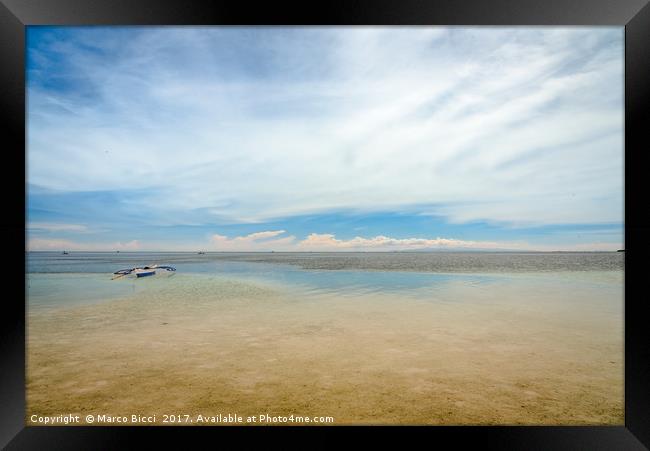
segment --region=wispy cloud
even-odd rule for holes
[[[27,229],[33,231],[60,232],[73,232],[84,233],[89,231],[88,227],[84,225],[78,224],[55,223],[37,222],[32,222],[27,224]]]
[[[287,221],[277,226],[291,232],[291,218],[334,212],[414,212],[461,224],[477,221],[521,227],[555,224],[623,223],[623,28],[568,27],[500,28],[389,27],[265,28],[177,27],[115,28],[30,28],[28,39],[28,182],[43,192],[84,193],[84,205],[92,204],[92,193],[118,193],[94,213],[124,226],[246,224]],[[221,245],[260,248],[272,244],[247,235],[222,240]],[[59,224],[47,217],[40,231],[85,233],[76,224]],[[68,218],[80,217],[74,203],[60,202],[53,214]],[[411,236],[407,225],[399,236]]]
[[[139,241],[135,240],[123,243],[122,242],[102,243],[83,243],[68,239],[52,238],[29,238],[27,242],[27,250],[32,251],[60,251],[64,250],[73,251],[114,251],[118,250],[131,251],[135,251],[144,250]]]

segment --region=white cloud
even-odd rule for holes
[[[578,245],[568,245],[563,246],[531,244],[524,241],[474,241],[449,238],[410,238],[400,239],[383,236],[378,236],[371,238],[357,237],[347,240],[336,239],[334,234],[320,234],[312,233],[304,240],[297,243],[296,250],[349,251],[386,251],[397,250],[401,251],[412,250],[442,250],[446,249],[459,250],[516,250],[547,251],[563,250],[570,251],[595,251],[599,250],[612,251],[616,250],[621,246],[614,243],[586,243]]]
[[[28,243],[28,250],[35,251],[42,250],[101,251],[129,250],[136,251],[192,251],[198,249],[226,252],[267,251],[321,251],[325,252],[336,251],[379,251],[438,250],[510,250],[533,251],[614,251],[620,248],[623,244],[612,242],[598,242],[563,245],[533,244],[523,241],[476,241],[437,237],[433,238],[414,237],[410,238],[394,238],[382,235],[367,238],[359,236],[349,239],[339,239],[333,234],[310,233],[304,240],[298,240],[292,235],[278,238],[284,231],[256,232],[248,235],[232,237],[216,234],[212,235],[208,243],[175,244],[151,242],[142,243],[136,240],[124,243],[98,243],[90,244],[61,239],[29,238]]]
[[[205,211],[204,224],[216,221],[251,222],[333,210],[394,210],[422,208],[424,213],[444,215],[455,221],[484,220],[535,224],[617,222],[623,221],[623,28],[508,28],[366,27],[301,30],[218,28],[144,29],[124,40],[103,30],[84,30],[83,44],[100,46],[110,57],[105,60],[64,41],[58,50],[94,94],[90,99],[29,87],[28,180],[35,185],[64,191],[143,190],[140,207],[168,220],[182,222],[185,210]]]
[[[267,250],[284,250],[295,241],[295,236],[290,236],[274,239],[269,239],[285,233],[284,229],[277,231],[267,231],[252,233],[245,236],[239,236],[232,238],[223,235],[215,234],[211,238],[211,250],[222,251],[244,251]]]
[[[417,238],[397,239],[384,236],[378,236],[371,238],[356,237],[348,240],[344,240],[336,239],[334,235],[330,234],[320,234],[312,233],[304,240],[297,244],[299,248],[309,249],[316,248],[324,248],[328,250],[361,249],[403,250],[412,249],[443,248],[498,248],[499,243],[493,242],[488,242],[466,241],[454,239],[438,238],[431,239],[423,238]]]
[[[96,243],[82,243],[72,240],[57,238],[33,238],[29,237],[27,241],[27,250],[32,251],[61,251],[65,250],[70,251],[114,251],[118,250],[129,251],[136,251],[145,250],[138,240],[133,240],[128,242]]]
[[[59,232],[89,232],[88,226],[77,224],[55,223],[39,222],[32,222],[27,224],[27,229],[34,231]]]
[[[237,238],[247,241],[256,241],[274,237],[284,233],[284,230],[280,230],[276,231],[266,231],[253,233],[248,235],[244,237]]]

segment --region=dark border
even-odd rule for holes
[[[650,215],[642,190],[649,156],[650,105],[648,101],[650,73],[650,7],[647,0],[438,0],[332,0],[315,4],[306,1],[298,5],[258,2],[254,5],[234,0],[211,1],[155,0],[0,0],[0,112],[5,148],[5,172],[2,177],[3,207],[10,210],[0,221],[0,232],[15,259],[7,258],[3,270],[6,282],[15,285],[14,295],[5,298],[0,323],[0,445],[12,449],[86,449],[94,444],[104,448],[132,448],[133,439],[149,439],[153,428],[131,427],[25,427],[25,321],[24,280],[17,264],[25,255],[25,123],[24,33],[26,25],[170,24],[193,25],[269,24],[348,25],[625,25],[625,235],[626,259],[625,290],[625,427],[418,427],[371,428],[369,436],[383,440],[387,431],[396,432],[404,439],[422,438],[432,445],[442,439],[453,440],[455,445],[472,444],[501,449],[547,450],[551,449],[632,450],[650,448],[650,339],[643,311],[643,259],[649,251]],[[155,436],[170,445],[172,437],[185,440],[225,434],[238,440],[239,447],[249,447],[248,438],[262,434],[275,438],[280,430],[292,429],[288,443],[339,446],[339,441],[319,432],[330,429],[306,428],[248,428],[245,434],[239,434],[240,428],[156,428]],[[320,441],[303,442],[305,432],[318,433]]]

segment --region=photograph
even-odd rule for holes
[[[25,31],[25,426],[322,426],[377,425],[458,426],[625,426],[625,85],[626,31],[624,26],[333,26],[27,25]]]

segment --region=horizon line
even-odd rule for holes
[[[320,251],[261,251],[198,251],[194,250],[178,251],[153,250],[123,251],[76,250],[72,251],[58,250],[25,250],[26,253],[32,252],[55,253],[61,254],[62,252],[71,253],[108,253],[113,254],[122,253],[126,254],[133,253],[190,253],[200,255],[199,252],[203,254],[227,254],[250,253],[416,253],[420,254],[425,253],[610,253],[625,252],[625,249],[609,250],[535,250],[531,249],[527,250],[480,250],[477,249],[473,250],[375,250],[352,250]]]

